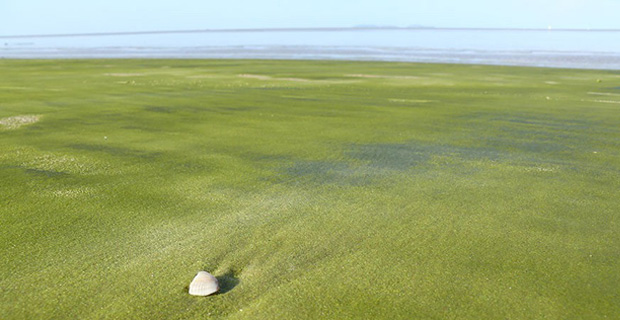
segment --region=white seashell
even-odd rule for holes
[[[189,286],[189,294],[196,296],[207,296],[216,292],[219,290],[219,287],[217,279],[209,273],[205,271],[199,271],[192,281]]]

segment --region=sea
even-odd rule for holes
[[[139,34],[113,34],[15,37],[0,37],[0,58],[11,59],[138,58],[216,59],[269,59],[314,60],[395,61],[433,63],[450,63],[592,69],[620,70],[620,30],[497,29],[419,28],[343,28],[337,29],[192,30]]]

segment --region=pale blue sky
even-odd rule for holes
[[[0,0],[0,35],[68,33],[224,28],[301,27],[346,27],[363,24],[407,26],[412,25],[422,25],[440,27],[495,27],[544,28],[550,25],[555,28],[620,28],[620,0],[469,0],[465,1],[451,0],[294,0],[236,0],[214,1],[186,0],[162,1],[140,0]]]

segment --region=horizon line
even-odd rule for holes
[[[356,26],[352,27],[301,27],[279,28],[233,28],[211,29],[168,30],[141,31],[109,32],[71,33],[49,34],[6,35],[0,35],[0,39],[39,38],[80,37],[113,36],[145,35],[158,34],[208,33],[216,33],[271,32],[329,32],[387,30],[399,31],[421,31],[426,30],[451,31],[529,31],[590,32],[620,32],[620,29],[608,28],[599,29],[581,28],[524,28],[492,27],[488,28],[480,27],[447,27],[413,26],[408,27],[386,26]]]

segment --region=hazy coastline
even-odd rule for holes
[[[106,33],[90,34],[36,35],[1,37],[0,58],[13,59],[78,59],[101,58],[251,59],[387,61],[478,64],[567,68],[620,70],[620,42],[615,41],[620,35],[620,30],[554,29],[496,29],[412,27],[362,27],[351,28],[300,28],[278,29],[219,29]]]

